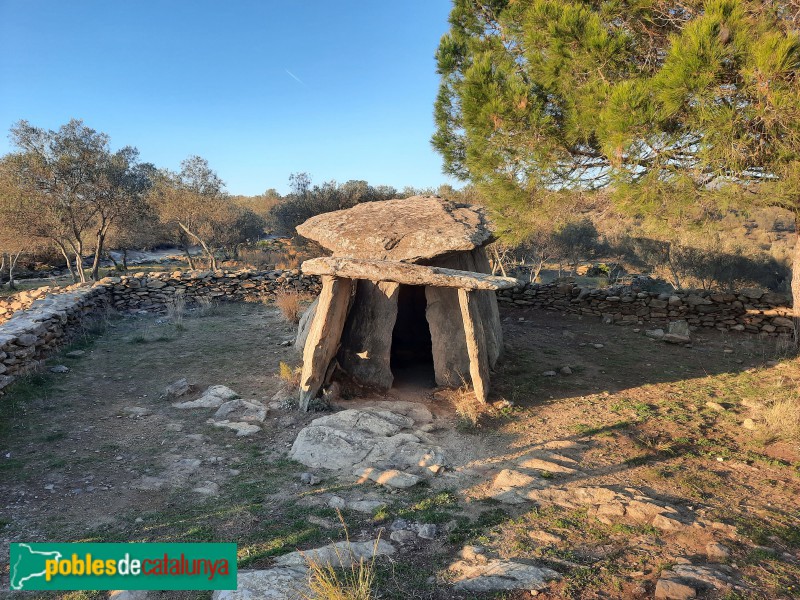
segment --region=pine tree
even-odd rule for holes
[[[565,197],[564,190],[605,188],[639,214],[679,219],[733,201],[780,206],[792,212],[800,229],[800,7],[793,1],[691,0],[680,2],[649,0],[454,0],[449,32],[442,37],[436,56],[442,83],[435,104],[436,131],[431,144],[442,154],[447,173],[477,183],[499,214],[511,217],[532,208],[543,197]],[[795,250],[793,286],[795,306],[800,306],[800,243]]]

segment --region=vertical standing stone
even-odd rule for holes
[[[493,368],[503,351],[503,337],[496,292],[490,291],[480,291],[476,293],[480,300],[482,321],[486,338],[487,348],[490,368]],[[491,274],[491,268],[485,247],[474,248],[471,254],[472,263],[471,270],[477,272]]]
[[[393,382],[391,363],[392,335],[398,312],[398,295],[400,284],[389,282],[377,283],[360,279],[357,283],[355,299],[348,315],[347,322],[342,337],[342,345],[338,358],[343,369],[359,384],[386,390],[390,389]]]
[[[467,379],[469,372],[469,356],[463,334],[464,328],[461,315],[457,290],[452,288],[439,288],[428,286],[425,290],[427,304],[426,311],[426,319],[428,323],[431,337],[435,379],[438,386],[459,386]]]
[[[354,282],[349,279],[342,279],[325,276],[322,279],[322,290],[318,299],[318,305],[309,331],[304,349],[300,388],[300,410],[307,411],[310,401],[316,396],[324,381],[325,374],[331,361],[337,353],[348,310]]]
[[[458,289],[458,295],[470,365],[470,374],[476,398],[481,402],[485,403],[488,399],[489,379],[489,364],[485,333],[481,319],[481,314],[478,297],[473,293],[464,289]]]

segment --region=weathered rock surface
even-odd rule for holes
[[[359,468],[354,471],[354,475],[364,480],[369,479],[379,484],[390,488],[401,489],[412,487],[422,481],[419,476],[395,469],[381,470],[369,467],[365,468]]]
[[[180,397],[184,395],[189,392],[191,387],[186,378],[181,378],[169,385],[165,390],[165,396],[168,398],[175,398]]]
[[[206,408],[219,408],[224,403],[230,400],[238,398],[238,394],[226,386],[220,385],[216,385],[208,388],[201,397],[195,400],[182,402],[173,404],[174,408],[183,409]]]
[[[454,589],[478,593],[485,592],[522,589],[529,590],[541,590],[547,587],[549,581],[558,580],[562,576],[557,572],[548,568],[511,560],[489,559],[484,562],[476,561],[458,561],[450,565],[449,569],[454,575]]]
[[[470,251],[474,248],[482,246],[493,238],[484,208],[451,202],[432,196],[416,196],[410,198],[360,204],[350,209],[331,212],[313,217],[297,227],[298,234],[316,241],[336,255],[359,258],[412,262],[455,251]]]
[[[356,468],[370,468],[382,470],[395,468],[423,473],[431,466],[441,466],[447,463],[440,447],[430,445],[416,435],[409,432],[416,424],[413,418],[376,407],[361,409],[350,409],[315,419],[311,424],[300,431],[289,453],[290,458],[313,468],[340,469],[351,471]],[[399,409],[426,419],[431,415],[423,405],[415,407],[408,403],[394,405]]]
[[[342,336],[341,348],[337,356],[342,367],[356,382],[367,386],[385,390],[390,388],[394,379],[391,369],[391,357],[392,335],[398,311],[399,284],[387,282],[377,283],[360,279],[357,283],[355,295]]]
[[[267,414],[267,408],[260,403],[239,399],[234,399],[223,403],[218,409],[214,415],[214,420],[225,420],[245,422],[263,422]]]
[[[321,565],[330,565],[336,568],[346,568],[358,563],[361,559],[370,560],[376,556],[390,556],[396,553],[394,546],[384,540],[375,539],[361,542],[352,542],[344,541],[331,544],[312,550],[292,552],[279,557],[275,561],[275,566],[284,567],[306,566],[310,560]]]
[[[269,569],[253,571],[238,571],[238,590],[217,590],[212,596],[212,600],[295,600],[310,593],[307,583],[308,579],[308,562],[312,561],[321,565],[330,565],[336,568],[346,568],[362,560],[369,561],[378,556],[387,556],[395,554],[395,547],[383,540],[373,540],[361,542],[340,542],[312,550],[292,552],[276,559],[275,566]]]

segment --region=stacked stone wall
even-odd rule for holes
[[[789,299],[786,295],[754,289],[744,289],[734,293],[706,291],[684,291],[668,293],[659,293],[617,288],[598,289],[584,288],[568,283],[526,284],[498,293],[498,300],[503,304],[598,317],[608,324],[665,324],[671,321],[684,320],[691,326],[772,335],[793,333],[792,312]]]
[[[23,300],[8,300],[16,306],[10,318],[0,324],[0,390],[20,375],[40,368],[44,360],[83,327],[87,319],[96,318],[106,311],[161,311],[180,297],[188,308],[204,302],[223,301],[268,301],[274,299],[277,293],[291,291],[311,295],[320,293],[319,277],[302,275],[298,270],[259,271],[242,270],[237,272],[215,271],[182,271],[139,273],[128,276],[106,278],[96,283],[71,286],[42,297],[40,291],[25,293]],[[596,317],[609,324],[665,324],[671,321],[684,320],[691,326],[774,336],[794,333],[789,298],[785,295],[747,288],[736,293],[697,291],[658,293],[617,288],[599,289],[582,288],[568,283],[549,284],[522,284],[515,288],[498,292],[498,299],[501,304]]]

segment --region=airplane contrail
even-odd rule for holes
[[[288,75],[299,83],[305,86],[305,83],[299,78],[286,68],[285,71]]]

